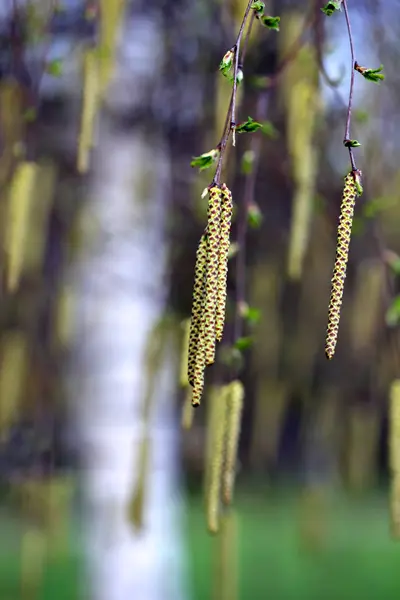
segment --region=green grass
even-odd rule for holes
[[[389,535],[387,508],[385,497],[377,494],[358,499],[331,498],[328,510],[328,529],[324,548],[318,551],[305,551],[300,542],[298,508],[295,492],[279,494],[263,493],[239,493],[235,504],[238,517],[239,538],[238,542],[239,586],[238,598],[256,600],[298,600],[303,598],[309,600],[398,600],[400,596],[400,544],[392,540]],[[192,559],[191,571],[193,590],[193,600],[217,599],[212,595],[213,555],[217,539],[206,533],[203,509],[199,498],[191,497],[189,503],[188,525]]]
[[[78,536],[71,532],[71,546],[70,551],[64,559],[48,559],[45,569],[43,582],[38,597],[35,596],[35,600],[76,600],[80,599],[79,588],[81,580],[80,574],[82,562],[78,546]],[[6,510],[0,512],[0,600],[19,600],[21,587],[20,566],[21,568],[20,547],[22,532],[22,525],[17,518]]]
[[[239,594],[237,600],[398,600],[400,596],[400,544],[393,541],[389,535],[386,499],[382,493],[358,499],[331,497],[327,512],[329,520],[325,546],[318,552],[305,551],[300,543],[298,505],[295,491],[284,492],[259,491],[238,492],[235,502],[235,510],[238,517],[238,566]],[[186,518],[191,566],[192,600],[221,600],[213,594],[215,568],[213,564],[217,538],[209,535],[206,530],[203,507],[198,495],[190,495],[188,499],[188,511]],[[82,565],[78,550],[78,536],[72,531],[71,553],[67,560],[49,561],[39,600],[76,600],[80,598],[79,587],[81,580],[80,572]],[[20,600],[18,526],[0,515],[0,600]]]

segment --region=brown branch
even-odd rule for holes
[[[352,31],[348,11],[347,0],[342,0],[347,28],[350,48],[351,60],[351,75],[348,105],[344,138],[344,144],[348,147],[351,165],[353,171],[357,170],[352,147],[347,145],[350,139],[350,131],[352,111],[352,107],[354,88],[354,80],[355,72],[354,67],[356,62],[355,59],[354,47]]]

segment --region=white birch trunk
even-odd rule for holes
[[[163,313],[165,300],[164,269],[167,249],[164,234],[169,177],[167,157],[161,143],[155,148],[149,146],[144,136],[136,133],[122,137],[103,122],[99,149],[96,156],[88,212],[100,229],[100,243],[85,252],[78,279],[80,348],[78,352],[79,382],[75,411],[80,426],[84,450],[84,483],[87,506],[86,528],[93,600],[178,600],[184,597],[181,535],[179,515],[180,494],[177,485],[176,424],[172,417],[174,389],[173,358],[166,364],[159,382],[152,427],[152,454],[145,517],[145,531],[138,536],[127,519],[127,505],[132,489],[143,427],[140,411],[145,383],[143,356],[149,332]],[[156,176],[147,181],[148,195],[145,199],[140,194],[149,164]]]

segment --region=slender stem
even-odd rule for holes
[[[234,57],[233,88],[229,107],[227,115],[227,120],[228,126],[225,125],[220,143],[218,145],[220,152],[215,175],[213,180],[213,184],[219,185],[220,183],[223,160],[228,140],[231,132],[235,126],[236,103],[237,89],[237,79],[239,68],[240,45],[253,0],[249,0],[241,23],[236,41],[233,47]]]
[[[354,87],[354,79],[355,73],[354,68],[355,62],[355,57],[353,39],[352,31],[348,11],[347,0],[342,0],[347,27],[350,47],[351,59],[351,75],[349,97],[347,112],[345,131],[344,138],[344,143],[350,139],[350,129],[351,123],[352,107]],[[352,148],[348,147],[349,153],[352,169],[354,171],[356,170],[356,166]]]

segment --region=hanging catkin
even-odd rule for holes
[[[201,237],[197,251],[196,258],[192,307],[192,312],[189,336],[188,357],[188,380],[190,385],[194,386],[194,376],[196,361],[198,354],[198,346],[203,346],[203,342],[200,336],[201,330],[205,293],[205,283],[207,252],[207,236],[205,232]]]
[[[26,250],[26,241],[28,236],[30,224],[30,215],[32,208],[32,203],[34,198],[35,186],[38,170],[37,164],[32,162],[20,162],[17,167],[10,185],[8,200],[8,217],[5,230],[5,249],[7,260],[7,278],[6,280],[7,288],[10,292],[14,292],[18,287],[24,266],[24,261]]]
[[[214,186],[208,189],[209,198],[208,203],[208,221],[206,229],[200,241],[197,253],[194,282],[192,313],[188,346],[188,381],[193,388],[192,402],[193,406],[199,406],[204,385],[204,371],[206,366],[214,363],[216,342],[221,340],[224,325],[226,301],[227,267],[229,248],[229,240],[232,211],[232,196],[226,184],[219,186]]]
[[[218,268],[217,298],[216,317],[216,339],[219,343],[222,339],[225,319],[227,291],[228,256],[230,244],[230,232],[233,208],[232,199],[232,194],[224,183],[221,187],[222,197],[221,223],[220,236],[220,242]]]
[[[207,245],[206,289],[203,316],[204,338],[206,361],[207,366],[213,364],[215,359],[216,329],[216,315],[218,295],[219,256],[220,252],[221,228],[222,196],[221,189],[216,186],[209,189],[208,214],[208,223],[207,228],[208,232]]]
[[[236,467],[242,415],[244,394],[244,389],[243,384],[239,381],[233,381],[229,386],[226,397],[227,409],[226,415],[225,436],[225,459],[222,478],[222,497],[224,504],[228,505],[232,503],[236,471]]]
[[[220,500],[224,459],[224,452],[226,429],[226,421],[227,399],[230,392],[229,385],[222,387],[220,392],[214,399],[215,406],[213,408],[213,423],[212,444],[209,459],[210,463],[209,465],[207,499],[207,525],[210,533],[217,533],[219,529],[220,511]]]
[[[400,380],[395,380],[392,384],[390,390],[390,408],[389,421],[390,425],[389,442],[389,457],[391,476],[391,484],[390,503],[391,511],[392,533],[396,538],[400,538]]]
[[[362,189],[359,182],[360,172],[350,172],[346,177],[340,211],[337,239],[336,256],[331,283],[331,291],[328,315],[328,322],[326,335],[325,352],[326,356],[329,360],[333,358],[337,342],[341,308],[347,267],[352,226],[356,196],[362,194]]]

